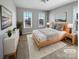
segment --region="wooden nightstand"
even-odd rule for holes
[[[69,23],[70,24],[67,24],[65,31],[70,34],[72,33],[73,24]]]
[[[66,41],[68,38],[71,39],[72,43],[70,44],[75,44],[77,41],[76,34],[74,33],[69,34],[69,32],[66,36]]]

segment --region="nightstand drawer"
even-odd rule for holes
[[[72,43],[70,44],[75,44],[77,40],[76,35],[74,34],[69,34],[69,32],[66,36],[66,41],[68,38],[71,39]]]

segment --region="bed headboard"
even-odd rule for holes
[[[52,22],[51,25],[52,23],[51,28],[56,29],[64,28],[62,30],[66,31],[67,29],[67,24],[69,23],[65,22]]]
[[[67,24],[69,23],[65,22],[55,22],[64,26],[63,29],[65,32],[67,28]]]

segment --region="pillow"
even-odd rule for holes
[[[55,26],[55,22],[52,22],[51,27],[53,30]]]
[[[54,29],[61,31],[63,31],[65,24],[60,23],[56,23],[54,27]]]

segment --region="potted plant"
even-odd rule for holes
[[[19,29],[20,37],[22,34],[22,27],[23,23],[21,22],[17,22],[17,28]]]
[[[11,38],[12,33],[11,29],[10,31],[9,29],[7,33],[9,38],[10,36]]]

